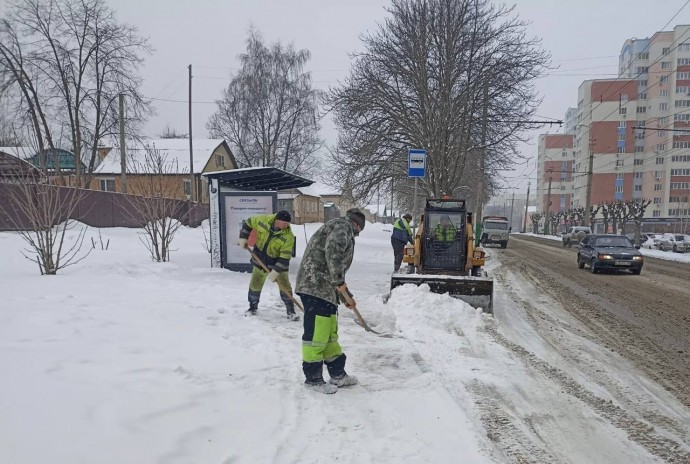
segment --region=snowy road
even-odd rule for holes
[[[521,359],[563,387],[563,392],[571,395],[655,455],[671,462],[689,462],[687,448],[690,441],[690,363],[688,359],[690,347],[690,269],[687,264],[673,263],[648,258],[641,276],[607,274],[595,275],[577,268],[574,249],[563,249],[560,243],[525,237],[515,237],[507,250],[494,250],[492,267],[503,297],[515,305],[499,305],[496,312],[498,326],[505,336],[499,335],[494,339],[516,353]],[[567,374],[551,371],[553,366],[560,366]],[[532,336],[534,345],[548,345],[540,348],[529,347]]]

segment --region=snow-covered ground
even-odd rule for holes
[[[107,252],[97,247],[87,259],[56,276],[37,276],[37,267],[19,254],[24,244],[15,233],[0,233],[0,373],[0,463],[293,463],[340,462],[471,463],[494,462],[648,463],[661,461],[636,441],[636,433],[612,418],[601,404],[614,406],[615,395],[590,382],[531,328],[511,294],[525,296],[538,305],[542,299],[516,276],[510,276],[512,294],[497,286],[494,318],[448,296],[430,293],[426,287],[400,287],[385,304],[392,267],[389,226],[369,224],[357,240],[355,260],[346,280],[366,321],[378,330],[394,335],[387,339],[363,331],[346,308],[340,309],[340,339],[348,358],[347,372],[359,377],[361,384],[328,396],[305,389],[301,369],[301,324],[286,320],[277,289],[267,282],[257,317],[244,317],[249,275],[211,268],[201,229],[182,228],[173,244],[172,263],[152,263],[133,229],[101,229],[102,239],[111,241]],[[584,356],[641,390],[640,401],[663,401],[674,420],[687,424],[689,414],[652,381],[635,375],[633,367],[609,351],[580,338]],[[293,283],[305,241],[319,225],[293,226],[298,242],[298,257],[290,264]],[[498,272],[495,259],[488,270]]]

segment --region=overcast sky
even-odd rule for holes
[[[177,100],[182,102],[155,101],[159,115],[151,118],[147,128],[148,135],[155,136],[167,125],[187,133],[187,65],[193,65],[193,117],[193,137],[207,137],[206,121],[215,108],[213,102],[228,83],[230,74],[237,67],[237,56],[244,51],[247,32],[252,25],[262,33],[267,42],[293,42],[296,47],[309,49],[312,55],[308,68],[312,73],[315,87],[325,89],[336,84],[347,75],[350,65],[349,53],[362,49],[359,35],[374,30],[386,14],[384,7],[391,2],[382,0],[170,0],[163,2],[136,0],[109,0],[122,20],[138,27],[156,50],[147,60],[143,71],[145,96],[158,99]],[[551,53],[554,66],[560,67],[536,84],[544,99],[538,116],[562,119],[567,108],[576,104],[578,86],[583,80],[610,77],[616,73],[618,56],[623,42],[630,37],[646,38],[662,28],[688,0],[661,0],[657,2],[646,0],[517,0],[515,11],[522,18],[531,22],[527,33],[542,38],[544,48]],[[521,147],[522,154],[531,158],[530,164],[516,166],[515,171],[505,173],[506,185],[525,191],[528,177],[535,178],[536,135],[547,130],[553,133],[560,129],[547,127],[535,133],[532,142]],[[674,25],[690,23],[690,5],[665,28],[670,30]],[[328,119],[324,124],[323,135],[329,144],[335,142],[336,132]]]

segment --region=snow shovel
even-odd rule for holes
[[[357,318],[356,322],[367,331],[378,335],[387,336],[381,333],[374,330],[370,327],[368,325],[363,318],[361,314],[358,310],[354,301],[350,295],[345,291],[338,289],[339,292],[343,297],[348,304],[349,304],[350,308],[355,314]]]
[[[276,282],[279,288],[279,290],[286,294],[295,305],[304,313],[304,308],[301,303],[294,298],[291,291],[287,291],[279,286],[281,285]],[[250,248],[246,248],[249,252],[254,260],[260,265],[265,272],[270,273],[270,271],[266,265],[263,262]]]

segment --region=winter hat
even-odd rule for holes
[[[291,221],[291,215],[288,211],[284,210],[281,210],[276,214],[275,219],[278,220],[290,223]]]
[[[365,216],[360,210],[356,208],[351,209],[347,210],[346,215],[350,220],[359,225],[362,230],[364,229],[366,221]]]
[[[412,220],[412,215],[410,213],[406,213],[403,217],[405,219],[409,222]]]

